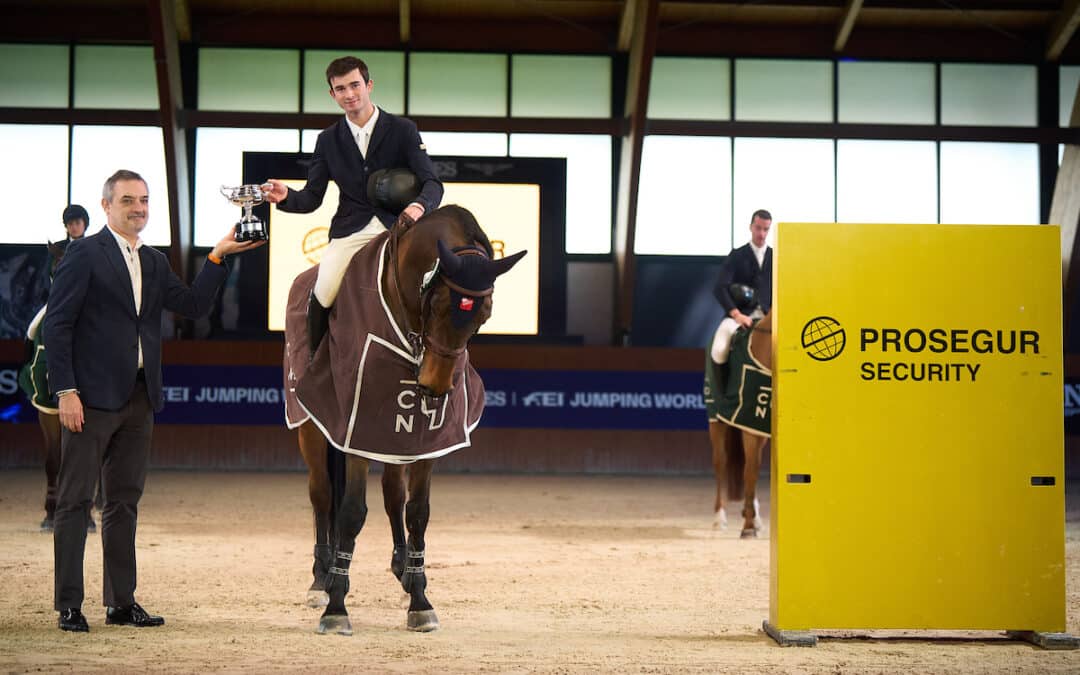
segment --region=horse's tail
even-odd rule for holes
[[[746,460],[743,442],[743,435],[740,430],[732,426],[726,426],[726,432],[725,447],[729,450],[725,453],[726,458],[727,492],[730,500],[736,501],[744,498],[745,483],[743,474]]]

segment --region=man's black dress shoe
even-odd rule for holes
[[[150,615],[136,602],[131,605],[123,608],[111,607],[107,608],[106,619],[106,625],[123,625],[139,627],[154,627],[163,625],[165,622],[162,617]]]
[[[89,628],[86,619],[79,608],[71,608],[60,611],[58,623],[60,629],[65,631],[80,632],[89,632]]]

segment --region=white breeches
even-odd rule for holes
[[[730,317],[725,317],[720,323],[714,335],[710,352],[712,360],[717,363],[725,363],[728,359],[730,347],[731,339],[740,325],[735,320]],[[759,320],[765,316],[758,307],[749,316],[755,320]]]
[[[377,236],[388,230],[374,217],[364,229],[346,237],[331,239],[323,253],[313,291],[316,298],[323,307],[328,308],[334,304],[344,275],[353,256]]]

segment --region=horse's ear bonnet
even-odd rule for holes
[[[420,195],[421,185],[417,176],[407,169],[401,168],[393,169],[381,169],[372,173],[368,179],[367,188],[367,194],[369,201],[376,206],[395,214],[399,214]]]
[[[471,313],[480,305],[474,299],[489,295],[493,292],[494,282],[497,277],[512,268],[528,251],[521,251],[513,255],[492,261],[481,250],[474,247],[462,247],[451,251],[441,239],[436,242],[439,253],[438,272],[443,278],[450,290],[453,309],[452,321],[457,328],[462,328],[470,321]]]
[[[755,289],[747,285],[738,283],[731,283],[728,289],[736,308],[742,311],[749,311],[753,309],[757,303]]]

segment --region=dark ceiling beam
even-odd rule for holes
[[[180,42],[190,42],[192,38],[192,29],[190,8],[190,4],[189,0],[175,0],[175,21],[178,38]]]
[[[171,243],[169,252],[170,262],[175,273],[184,281],[189,277],[187,261],[191,245],[192,230],[190,212],[191,196],[188,181],[188,162],[185,136],[180,113],[183,108],[179,47],[176,18],[177,14],[176,0],[147,0],[157,77],[160,122],[163,133],[167,189],[170,196],[169,210]]]
[[[649,120],[646,133],[661,135],[749,137],[852,139],[857,140],[911,140],[983,142],[1060,143],[1080,143],[1080,128],[1038,127],[1012,127],[978,126],[826,123],[675,120]]]
[[[1049,35],[1045,57],[1049,62],[1058,60],[1080,24],[1080,0],[1067,0],[1063,5],[1058,17],[1051,28]]]
[[[848,0],[838,27],[836,36],[833,47],[833,50],[838,53],[843,51],[848,41],[856,21],[857,16],[863,5],[863,0]]]
[[[620,15],[616,45],[617,52],[626,52],[630,49],[634,23],[634,14],[637,4],[634,0],[624,0]]]
[[[410,0],[399,0],[399,39],[401,44],[405,45],[409,43],[410,39],[410,17],[411,11],[410,4]]]
[[[646,130],[646,117],[652,66],[656,51],[659,0],[627,0],[635,3],[632,35],[628,59],[625,112],[627,120],[627,128],[622,138],[619,169],[617,177],[616,216],[614,243],[615,292],[613,343],[630,345],[636,268],[634,246],[643,142]]]
[[[512,133],[592,134],[619,136],[625,132],[625,121],[608,118],[540,118],[518,117],[463,117],[410,115],[422,131],[450,131]],[[275,113],[184,110],[183,114],[184,126],[188,128],[203,127],[223,127],[297,129],[323,129],[340,119],[340,115],[329,113]],[[18,115],[25,120],[32,120],[32,113],[18,113],[19,109],[0,109],[0,122],[4,121],[5,114]]]

